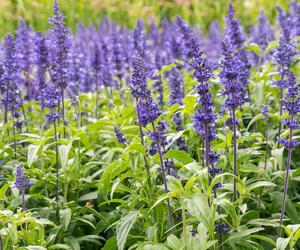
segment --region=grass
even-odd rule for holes
[[[97,23],[107,16],[121,24],[133,27],[137,19],[141,18],[148,23],[151,19],[160,23],[164,16],[172,20],[175,16],[179,15],[192,24],[200,24],[205,31],[207,31],[210,23],[215,20],[219,20],[223,24],[223,17],[227,11],[228,0],[160,0],[156,1],[146,0],[132,0],[128,1],[118,0],[60,0],[59,2],[63,11],[68,17],[67,22],[68,26],[75,30],[77,22],[82,22],[86,25],[90,23]],[[47,21],[52,12],[53,0],[0,0],[0,6],[1,10],[0,17],[0,34],[2,38],[8,32],[13,32],[18,25],[19,18],[22,17],[37,30],[43,31],[47,29],[48,25]],[[261,9],[264,9],[268,17],[274,22],[276,15],[274,6],[279,5],[286,9],[290,1],[282,0],[271,1],[267,0],[232,0],[233,4],[241,19],[242,24],[247,28],[249,28],[250,23],[256,23],[256,17]]]

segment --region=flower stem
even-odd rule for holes
[[[61,88],[61,97],[62,101],[61,99],[62,105],[62,115],[63,131],[63,138],[66,138],[65,122],[65,114],[64,99],[64,90],[65,89]]]
[[[283,94],[283,87],[280,87],[280,116],[282,116],[283,112],[282,104]],[[281,136],[281,123],[279,120],[278,129],[278,138],[282,137]],[[284,78],[284,68],[282,68],[281,75],[280,83],[281,82],[282,82]],[[278,146],[279,148],[279,143]]]
[[[280,87],[280,117],[281,117],[283,113],[282,109],[282,105],[283,91],[282,87]],[[278,128],[278,138],[282,137],[281,136],[281,121],[279,121]],[[279,144],[278,145],[279,147]]]
[[[186,222],[186,215],[185,213],[184,202],[182,198],[182,216],[183,232],[184,246],[183,250],[187,250],[187,234],[186,225],[187,227]]]
[[[234,176],[237,176],[237,149],[236,132],[236,124],[235,109],[232,110],[232,114],[233,132],[233,154],[234,158],[233,167],[234,167],[233,172]],[[237,201],[236,200],[237,194],[236,180],[234,177],[233,184],[233,202]]]
[[[9,81],[7,81],[6,88],[6,92],[5,105],[4,110],[5,108],[4,115],[4,123],[5,125],[8,121],[8,110],[9,94]]]
[[[202,168],[203,170],[205,166],[204,162],[205,152],[205,145],[203,135],[202,138],[202,143],[201,158],[202,164]]]
[[[16,135],[15,126],[13,123],[13,136],[14,140],[13,138],[14,142],[14,159],[16,160],[17,159],[16,152],[16,146],[17,148],[16,143]]]
[[[81,123],[81,114],[79,105],[81,104],[79,104],[78,103],[76,112],[77,120],[77,131],[79,134]],[[81,142],[79,137],[78,144],[78,170],[80,167],[81,158],[80,154],[81,148]]]
[[[268,145],[269,147],[268,143],[268,139],[269,129],[268,120],[266,123],[266,149],[265,158],[265,162],[264,169],[266,170],[267,165],[268,153]]]
[[[138,105],[138,101],[136,98],[136,108],[138,116],[139,130],[141,141],[141,142],[144,147],[146,152],[147,152],[147,149],[144,142],[144,134],[142,129],[142,125],[140,119],[140,110]],[[145,155],[143,155],[145,163],[145,167],[147,175],[147,180],[150,190],[150,194],[152,197],[152,185],[151,180],[150,171],[147,159]]]
[[[96,74],[96,80],[97,78],[96,83],[96,94],[95,109],[95,118],[98,119],[98,113],[99,97],[99,84],[98,75],[98,71]]]
[[[291,161],[292,152],[292,148],[288,148],[288,158],[287,162],[286,171],[284,187],[283,198],[282,197],[281,210],[280,221],[280,225],[283,225],[283,222],[286,205],[287,192],[288,190],[289,176]],[[290,144],[292,143],[293,131],[290,127],[290,131],[289,140]],[[282,228],[281,226],[279,233],[279,236],[281,236]]]
[[[25,209],[25,189],[23,189],[21,190],[22,202],[22,211],[25,211],[26,207]]]
[[[158,141],[156,141],[157,149],[159,157],[162,170],[163,183],[165,192],[168,193],[168,190],[166,176],[165,165],[164,167],[163,157],[160,145]],[[171,209],[170,200],[168,197],[167,200],[168,214],[171,225],[173,226],[173,222]],[[156,133],[156,131],[155,126],[153,121],[152,124],[152,128],[154,133]]]
[[[59,170],[58,153],[58,146],[57,131],[55,119],[53,123],[54,125],[54,137],[55,143],[56,159],[56,198],[57,208],[56,212],[57,220],[59,217],[59,184],[58,180],[59,176]]]

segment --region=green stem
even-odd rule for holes
[[[288,150],[288,159],[286,169],[285,181],[284,185],[284,189],[282,201],[281,207],[280,224],[281,225],[283,225],[283,222],[286,205],[287,193],[288,190],[289,176],[291,161],[292,154],[292,150],[290,147]],[[290,144],[292,143],[293,131],[290,127],[290,131],[289,140]],[[282,231],[282,227],[280,227],[279,236],[281,236]]]
[[[187,227],[186,222],[186,215],[185,213],[184,202],[182,198],[182,215],[183,231],[184,246],[183,250],[187,250],[187,236],[186,225]]]

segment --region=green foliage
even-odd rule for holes
[[[115,1],[107,0],[103,0],[99,1],[95,0],[63,0],[59,1],[63,11],[67,17],[67,25],[75,31],[77,22],[82,22],[87,25],[90,23],[97,23],[107,16],[121,24],[125,24],[132,28],[135,24],[137,19],[141,18],[148,22],[153,19],[160,24],[164,16],[170,19],[174,19],[177,15],[181,16],[192,24],[200,24],[205,31],[207,31],[211,22],[217,20],[223,23],[223,17],[226,16],[228,0],[220,0],[212,1],[208,0],[202,1],[195,0],[191,1],[179,1],[175,2],[164,0],[155,2],[146,0],[124,1],[119,0]],[[48,28],[47,21],[52,12],[53,1],[47,0],[4,0],[0,2],[1,11],[0,17],[1,33],[2,37],[8,32],[15,30],[18,24],[18,17],[22,17],[37,30],[45,30]],[[243,25],[247,27],[251,24],[256,22],[255,18],[261,9],[264,9],[268,17],[275,23],[276,12],[274,10],[276,5],[284,6],[287,9],[289,1],[279,0],[273,1],[261,0],[257,2],[251,1],[243,1],[233,0],[233,4],[240,16]]]

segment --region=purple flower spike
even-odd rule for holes
[[[56,85],[62,89],[64,89],[67,87],[69,78],[69,51],[71,46],[70,37],[71,36],[69,28],[66,27],[63,21],[65,17],[60,11],[60,9],[57,0],[55,1],[53,8],[53,16],[49,18],[49,23],[54,26],[50,30],[49,37],[51,48],[50,55],[52,70],[51,77],[52,75],[52,80]]]
[[[228,10],[228,14],[226,18],[225,34],[226,40],[227,38],[229,42],[233,49],[239,49],[243,47],[243,43],[244,43],[246,39],[245,35],[242,30],[239,20],[234,18],[234,9],[231,3],[230,2]]]
[[[128,143],[127,142],[127,141],[124,135],[121,130],[116,127],[114,127],[114,129],[115,135],[119,143],[124,144]]]
[[[30,180],[26,179],[25,175],[24,174],[24,170],[22,165],[20,165],[16,167],[16,179],[13,187],[17,188],[21,192],[22,198],[22,209],[24,212],[25,208],[25,190],[31,185]]]

